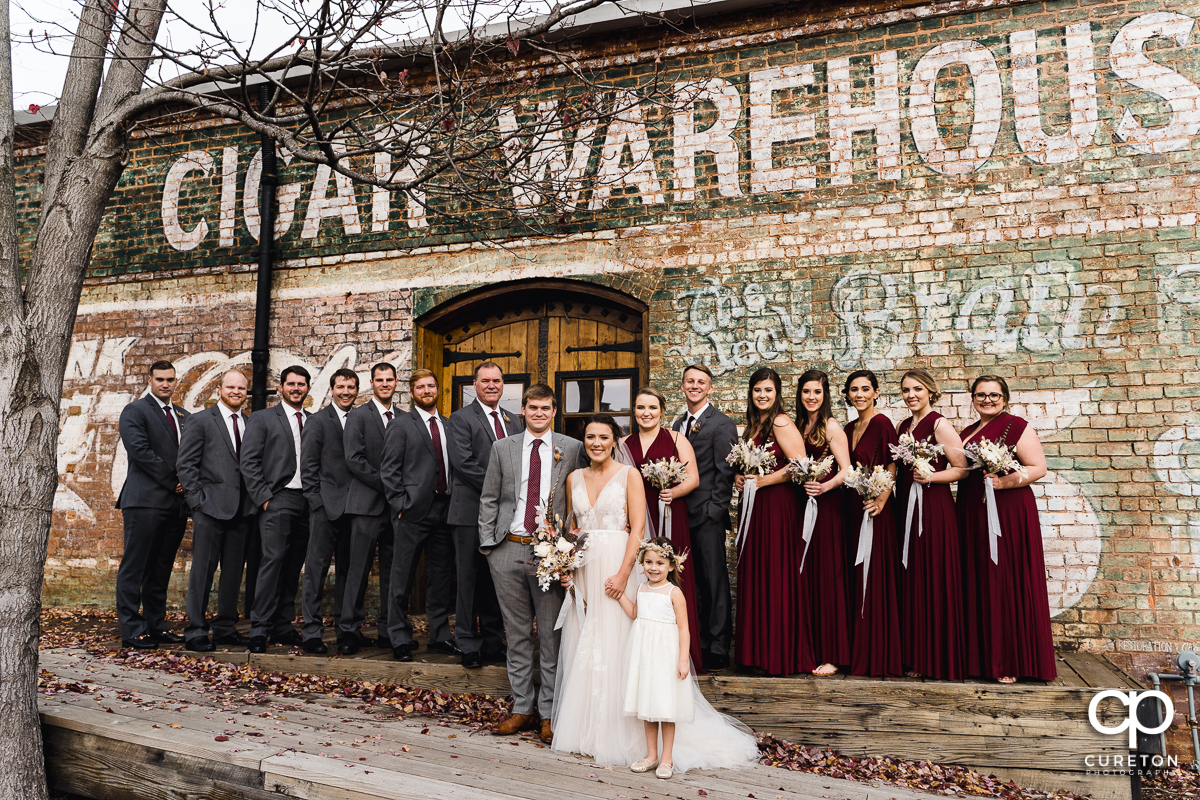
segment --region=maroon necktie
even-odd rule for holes
[[[448,490],[446,476],[446,468],[442,450],[440,431],[435,416],[429,419],[430,432],[438,466],[438,476],[435,491],[438,494],[445,494]]]
[[[537,529],[536,513],[540,500],[541,461],[539,453],[539,447],[543,441],[539,439],[533,439],[529,462],[529,470],[524,523],[525,530],[531,534]]]
[[[506,434],[501,424],[498,412],[492,410],[491,415],[493,417],[496,439],[498,441],[505,438]]]
[[[298,432],[302,435],[303,427],[303,412],[296,412],[295,415],[298,421]]]
[[[163,410],[165,411],[168,422],[177,439],[179,438],[179,431],[170,405],[166,405]]]
[[[393,418],[393,412],[389,410],[388,410],[384,412],[386,417],[389,423]]]
[[[685,433],[685,438],[690,439],[691,434],[693,425],[693,417],[689,413],[687,420],[686,428]]]
[[[233,434],[234,440],[235,458],[240,461],[240,453],[241,439],[238,424],[238,414],[234,412],[231,416],[233,423]]]

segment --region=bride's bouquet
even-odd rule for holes
[[[970,462],[969,469],[983,469],[986,474],[1001,476],[1016,472],[1023,478],[1029,477],[1027,467],[1017,459],[1014,448],[999,442],[982,439],[966,445],[964,451]],[[990,558],[994,564],[998,564],[998,540],[1001,534],[993,483],[990,479],[985,479],[985,504],[987,508]]]
[[[878,465],[869,474],[860,466],[855,466],[847,473],[844,484],[868,500],[874,500],[891,490],[894,486],[894,479],[889,471]],[[860,530],[855,565],[862,564],[864,568],[863,581],[863,608],[865,608],[865,601],[873,541],[873,517],[864,511]]]
[[[568,573],[582,566],[584,553],[587,547],[587,540],[578,530],[564,531],[561,518],[553,512],[553,498],[552,494],[534,510],[538,524],[534,532],[534,556],[538,558],[537,573],[539,585],[543,591],[548,591],[552,582],[558,581]]]
[[[802,486],[808,482],[819,481],[829,474],[835,463],[835,458],[831,455],[819,461],[806,455],[789,460],[786,467],[788,474],[794,482]],[[815,527],[818,511],[817,497],[809,496],[807,500],[802,535],[805,547],[800,568],[801,573],[806,560],[808,549]]]
[[[931,462],[944,453],[944,446],[926,439],[916,440],[909,431],[899,436],[899,445],[888,445],[894,460],[912,468],[916,474],[927,480],[935,473]],[[902,552],[902,564],[906,569],[910,534],[913,517],[917,516],[918,538],[923,534],[923,484],[914,481],[909,494],[906,512],[904,542]]]
[[[776,457],[768,444],[758,446],[749,441],[739,439],[735,444],[726,458],[726,462],[737,468],[740,474],[747,476],[762,476],[772,472],[776,464]],[[741,550],[746,534],[753,509],[757,483],[753,481],[747,481],[742,491],[742,515],[739,523],[735,542],[740,558]]]
[[[646,462],[640,469],[642,475],[651,485],[660,491],[679,485],[688,478],[686,464],[673,457]],[[670,507],[660,499],[658,505],[659,530],[658,535],[670,538],[670,527],[664,523],[670,512]]]

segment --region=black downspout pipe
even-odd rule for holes
[[[251,411],[259,411],[266,407],[268,394],[270,349],[269,336],[272,278],[272,256],[276,210],[277,164],[274,140],[264,133],[260,138],[262,161],[259,204],[260,216],[260,226],[254,340],[251,356],[253,373],[251,396]],[[270,83],[264,83],[259,88],[259,107],[265,112],[271,100],[272,92]]]

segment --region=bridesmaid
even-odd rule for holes
[[[872,549],[870,559],[854,567],[855,581],[850,603],[853,628],[851,674],[875,677],[902,675],[897,583],[899,559],[895,520],[888,492],[870,502],[849,488],[843,490],[849,497],[848,503],[853,512],[846,515],[845,523],[855,542],[855,549],[847,551],[848,564],[856,562],[861,525],[866,514],[873,518]],[[844,395],[859,415],[846,426],[852,464],[870,471],[876,466],[883,466],[894,475],[896,469],[888,446],[898,442],[891,420],[876,410],[875,404],[879,394],[877,377],[871,370],[858,370],[849,375],[844,386]]]
[[[1011,394],[1003,377],[987,375],[976,378],[971,387],[973,406],[981,419],[964,429],[962,437],[965,446],[986,439],[1014,447],[1017,458],[1027,469],[1028,474],[984,475],[980,469],[972,470],[960,486],[957,503],[959,523],[963,536],[968,674],[995,678],[1002,683],[1013,683],[1019,676],[1049,681],[1057,677],[1051,628],[1040,523],[1031,484],[1047,474],[1046,462],[1041,442],[1028,422],[1005,411]],[[1001,530],[996,563],[991,560],[984,480],[992,480]]]
[[[757,481],[756,499],[737,567],[737,611],[735,649],[738,664],[759,673],[781,676],[812,671],[817,665],[811,652],[807,618],[800,582],[802,549],[800,500],[785,470],[788,461],[805,453],[801,433],[783,409],[780,377],[774,369],[763,367],[750,376],[745,428],[742,437],[758,446],[768,445],[775,454],[777,470],[764,476],[736,476],[735,487],[740,491],[747,481]]]
[[[833,417],[828,374],[819,370],[808,370],[800,377],[797,407],[797,424],[802,432],[807,454],[818,462],[833,454],[837,466],[822,481],[803,484],[806,496],[818,498],[816,526],[804,557],[801,578],[802,592],[806,602],[814,659],[823,663],[812,673],[820,676],[831,675],[850,663],[849,589],[844,542],[841,492],[837,491],[850,467],[849,448],[846,435],[841,426]],[[807,502],[801,508],[807,514]]]
[[[660,536],[659,501],[666,503],[669,509],[666,528],[661,535],[671,539],[676,552],[691,552],[690,531],[686,496],[699,486],[699,476],[695,454],[688,440],[680,433],[664,429],[661,424],[666,403],[665,397],[654,388],[641,388],[635,399],[634,414],[637,430],[625,439],[635,467],[640,470],[645,463],[666,458],[675,458],[686,466],[688,478],[682,483],[660,491],[643,478],[647,510],[647,540]],[[687,604],[689,631],[699,631],[698,606],[696,600],[694,570],[684,569],[678,573],[680,586]],[[694,671],[700,675],[702,662],[699,635],[691,636],[690,651]]]
[[[902,398],[913,415],[900,423],[898,434],[911,433],[916,441],[942,445],[945,455],[932,460],[933,475],[926,478],[899,462],[895,508],[901,531],[901,562],[904,573],[901,592],[901,647],[907,676],[955,680],[966,678],[959,531],[950,484],[967,476],[967,462],[960,439],[950,423],[930,407],[941,397],[935,379],[924,369],[912,369],[903,374],[901,385]],[[909,521],[907,512],[914,482],[922,485],[922,500]]]

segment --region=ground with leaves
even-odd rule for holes
[[[49,608],[42,614],[42,649],[65,648],[86,650],[92,657],[130,668],[157,671],[190,679],[198,691],[220,702],[262,706],[277,698],[299,698],[315,695],[336,697],[388,719],[402,719],[409,715],[425,717],[440,723],[462,725],[477,731],[508,716],[510,701],[479,694],[453,694],[381,683],[299,673],[268,672],[247,664],[231,664],[164,651],[115,650],[111,645],[116,637],[115,613],[90,609]],[[910,789],[952,796],[994,797],[1009,800],[1079,800],[1079,795],[1065,791],[1049,794],[1024,788],[968,768],[885,757],[849,757],[832,750],[788,742],[769,735],[759,735],[761,764],[778,768],[864,782],[882,782]],[[1182,768],[1163,773],[1147,782],[1147,800],[1171,800],[1200,796],[1200,782],[1194,772]],[[92,694],[99,689],[88,681],[62,681],[50,672],[42,671],[38,690],[47,695],[66,693]]]

